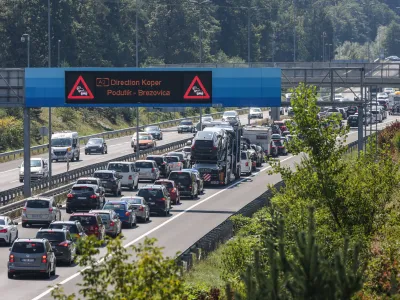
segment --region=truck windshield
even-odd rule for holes
[[[71,146],[72,144],[72,139],[66,138],[56,138],[51,140],[51,143],[53,147],[58,147]]]
[[[30,167],[41,167],[41,160],[31,160],[30,163]],[[24,167],[24,163],[23,164],[22,162],[21,167]]]

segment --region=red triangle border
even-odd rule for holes
[[[80,75],[75,83],[68,96],[68,99],[73,100],[73,99],[84,100],[90,100],[94,99],[93,93],[92,93],[82,76],[83,75]],[[88,93],[88,95],[86,96],[73,96],[73,94],[75,90],[80,82],[82,82],[83,86],[84,86]]]
[[[205,88],[202,83],[199,77],[196,75],[189,86],[184,96],[184,99],[188,100],[191,99],[198,99],[205,100],[210,99],[210,96]],[[205,95],[203,96],[189,96],[189,94],[196,81],[199,83],[200,87],[201,88]]]

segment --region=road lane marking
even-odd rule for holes
[[[17,167],[19,168],[15,168],[4,171],[1,171],[0,174],[6,173],[12,171],[18,170],[21,168]]]
[[[218,195],[228,190],[244,181],[261,173],[271,168],[271,166],[267,166],[256,173],[242,178],[229,185],[223,189],[212,195],[194,204],[188,208],[174,216],[157,226],[143,234],[137,238],[126,244],[122,247],[127,248],[136,243],[142,239],[173,221],[189,211],[193,210],[193,209],[201,204],[206,202]],[[85,270],[86,270],[90,267],[86,267],[60,282],[58,285],[64,285],[78,276]],[[38,300],[42,298],[51,292],[55,288],[50,288],[31,300]],[[279,161],[282,162],[281,163],[298,156],[291,156]],[[103,257],[98,260],[101,261],[105,258]]]

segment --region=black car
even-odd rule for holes
[[[347,117],[348,117],[357,113],[358,113],[358,109],[357,106],[351,106],[349,107],[348,107],[346,111]]]
[[[90,138],[87,143],[85,147],[85,155],[97,153],[106,154],[108,153],[107,145],[104,139],[102,138]]]
[[[76,245],[69,231],[63,228],[64,229],[41,229],[37,232],[36,237],[38,239],[47,239],[51,245],[55,255],[58,262],[62,261],[70,265],[72,264],[76,255]]]
[[[189,133],[194,133],[196,130],[195,126],[191,120],[183,120],[185,121],[181,121],[180,125],[177,127],[178,133],[188,132]]]
[[[67,195],[66,210],[67,213],[71,213],[77,211],[88,211],[92,209],[100,209],[104,205],[105,201],[104,193],[101,191],[97,185],[85,184],[75,184],[72,188],[69,194]]]
[[[158,126],[147,126],[144,131],[152,135],[154,139],[161,140],[163,139],[163,134],[161,128]]]
[[[281,135],[282,133],[280,128],[279,125],[273,124],[272,126],[271,124],[272,134],[277,134]]]
[[[348,122],[349,127],[358,127],[358,115],[350,115],[347,120]]]
[[[116,171],[110,170],[97,170],[93,175],[93,177],[100,178],[102,186],[104,187],[105,191],[105,192],[109,192],[114,194],[116,196],[121,195],[121,182],[122,176],[117,173]]]
[[[76,243],[81,240],[86,238],[87,236],[82,226],[79,221],[54,221],[56,222],[52,222],[49,226],[49,229],[65,229],[69,231],[71,235],[72,240]]]
[[[170,166],[168,163],[167,159],[162,155],[149,155],[151,156],[147,156],[146,160],[154,160],[159,168],[161,175],[165,176],[166,177],[169,175],[170,171]]]
[[[168,217],[170,211],[171,203],[170,197],[167,188],[163,185],[147,185],[140,188],[138,192],[137,196],[143,197],[148,204],[150,209],[150,213],[158,213]]]
[[[192,198],[193,199],[197,198],[199,193],[199,189],[196,176],[193,172],[189,171],[172,171],[170,174],[168,179],[174,181],[179,191],[181,197],[184,196],[188,196]]]

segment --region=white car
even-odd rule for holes
[[[389,97],[387,93],[379,93],[378,92],[377,97],[378,100],[383,99],[388,99]]]
[[[377,123],[381,123],[383,121],[383,117],[380,110],[376,108],[375,108],[370,111],[371,113],[374,117],[375,122]]]
[[[238,113],[235,111],[225,111],[222,117],[222,121],[225,121],[231,118],[236,118],[238,117]]]
[[[113,170],[117,172],[122,176],[121,181],[121,185],[122,187],[126,187],[131,190],[138,189],[139,179],[139,174],[136,169],[135,167],[135,163],[133,162],[116,161],[112,162],[109,162],[106,170]]]
[[[165,158],[168,163],[170,167],[170,171],[179,171],[183,169],[183,165],[180,161],[180,158],[177,156],[165,156]]]
[[[150,180],[154,182],[156,180],[160,178],[160,171],[155,161],[151,160],[139,160],[135,162],[135,167],[139,172],[139,180]]]
[[[258,119],[262,119],[263,117],[263,113],[261,109],[259,108],[250,108],[249,115],[249,119],[258,118]]]
[[[31,158],[30,162],[30,166],[31,180],[38,180],[43,179],[48,177],[49,173],[48,164],[48,160],[41,158]],[[22,163],[20,167],[19,176],[19,181],[22,183],[24,179],[24,163]]]
[[[251,155],[249,151],[241,151],[241,173],[244,173],[248,176],[250,176],[252,172],[252,166]]]
[[[394,93],[395,92],[394,88],[384,88],[383,91],[384,93],[389,94]]]
[[[343,100],[344,97],[342,93],[337,93],[339,94],[335,94],[335,98],[342,98]]]
[[[0,216],[0,241],[7,244],[8,245],[12,245],[12,244],[18,237],[18,223],[13,221],[7,216]]]

